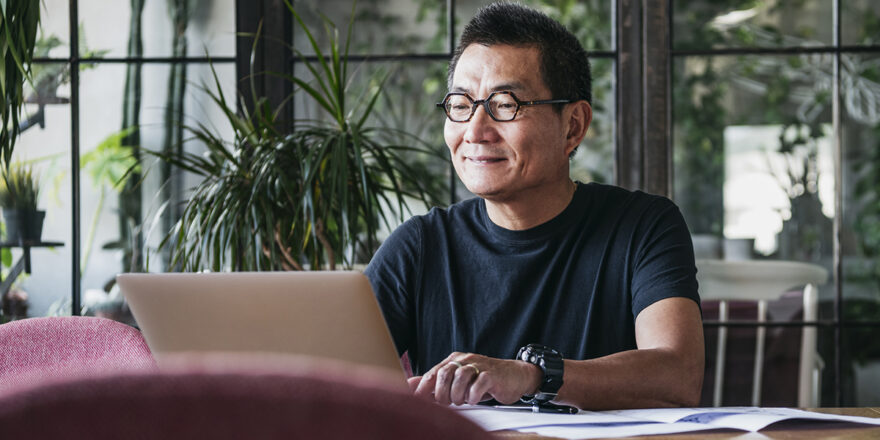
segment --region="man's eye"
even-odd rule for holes
[[[499,109],[507,110],[511,110],[515,108],[517,104],[513,103],[500,103],[498,106]]]
[[[462,104],[455,104],[451,106],[451,108],[452,110],[459,111],[469,110],[470,107],[466,105]]]

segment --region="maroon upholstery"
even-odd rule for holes
[[[236,438],[293,439],[488,439],[490,435],[452,410],[412,396],[401,381],[391,383],[387,377],[345,368],[320,368],[321,361],[309,365],[280,363],[271,368],[215,363],[208,368],[198,364],[167,367],[164,363],[161,372],[137,371],[79,377],[28,388],[0,397],[0,431],[4,438],[114,439],[119,438],[168,439],[197,438],[230,439]]]
[[[155,368],[155,363],[149,349],[140,332],[133,327],[107,319],[88,317],[46,317],[15,321],[0,325],[0,392],[32,381],[31,376],[50,376],[65,375],[74,370],[87,369],[141,368]]]

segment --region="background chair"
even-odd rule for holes
[[[29,375],[63,375],[75,370],[86,369],[141,368],[155,368],[155,363],[148,347],[140,332],[133,327],[107,319],[80,316],[76,317],[54,317],[34,318],[10,322],[0,326],[0,391],[28,380]]]
[[[467,440],[490,439],[489,434],[453,410],[413,396],[400,380],[390,381],[387,374],[350,366],[337,366],[314,359],[303,362],[242,363],[220,357],[206,363],[202,360],[176,365],[163,364],[161,371],[132,371],[72,378],[32,387],[0,397],[0,431],[8,438],[68,438],[109,439],[114,438],[168,439],[191,438],[234,439],[244,438],[278,439],[458,439]]]
[[[719,300],[719,322],[728,321],[728,301],[740,300],[757,301],[758,322],[765,322],[767,318],[767,301],[779,298],[782,293],[793,287],[805,286],[802,293],[804,321],[816,321],[818,317],[818,286],[827,282],[828,272],[821,266],[798,262],[765,260],[759,261],[741,261],[696,259],[697,275],[701,300]],[[823,363],[817,352],[817,329],[812,326],[805,326],[802,331],[799,363],[797,404],[801,407],[819,407],[820,374]],[[766,332],[766,327],[757,327],[752,388],[752,405],[760,407]],[[726,353],[727,327],[719,327],[718,334],[713,400],[714,407],[722,405]]]

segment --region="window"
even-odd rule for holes
[[[827,270],[830,279],[819,288],[817,320],[804,319],[796,292],[769,303],[771,324],[765,331],[784,339],[794,328],[817,328],[819,356],[825,361],[821,376],[821,404],[863,406],[880,401],[876,386],[880,345],[869,338],[880,320],[880,291],[877,248],[878,159],[877,152],[880,118],[880,84],[878,4],[866,1],[719,1],[677,0],[671,3],[671,61],[672,79],[674,198],[681,208],[694,235],[696,252],[705,258],[780,260],[807,263]],[[716,309],[704,306],[709,345],[717,332]],[[784,347],[766,347],[767,362],[787,363]],[[730,336],[755,337],[755,328],[729,328]],[[784,382],[793,380],[765,370],[764,380]],[[739,320],[755,322],[755,310],[742,311]],[[750,380],[739,385],[748,392]],[[728,359],[728,369],[735,365],[736,359]]]
[[[32,274],[20,277],[13,288],[28,296],[29,316],[82,313],[119,317],[121,300],[111,288],[116,273],[164,265],[163,257],[154,250],[169,219],[160,212],[164,202],[171,200],[164,212],[171,214],[184,186],[192,184],[192,177],[182,177],[175,187],[161,184],[165,170],[147,150],[160,152],[166,148],[199,148],[186,133],[176,129],[178,122],[211,124],[222,120],[222,114],[206,102],[200,87],[210,85],[212,64],[227,94],[235,93],[235,9],[225,2],[209,2],[191,11],[189,2],[119,2],[48,0],[42,2],[42,24],[36,50],[34,89],[28,94],[24,129],[12,160],[32,165],[40,178],[40,208],[47,211],[42,239],[64,243],[60,246],[32,249]],[[140,155],[140,167],[126,175],[132,153]],[[11,249],[17,259],[21,250]]]

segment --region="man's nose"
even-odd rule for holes
[[[493,120],[486,110],[485,105],[481,104],[477,108],[467,125],[467,129],[465,133],[464,140],[468,143],[484,143],[493,142],[497,137],[497,132],[495,128],[496,121]]]

